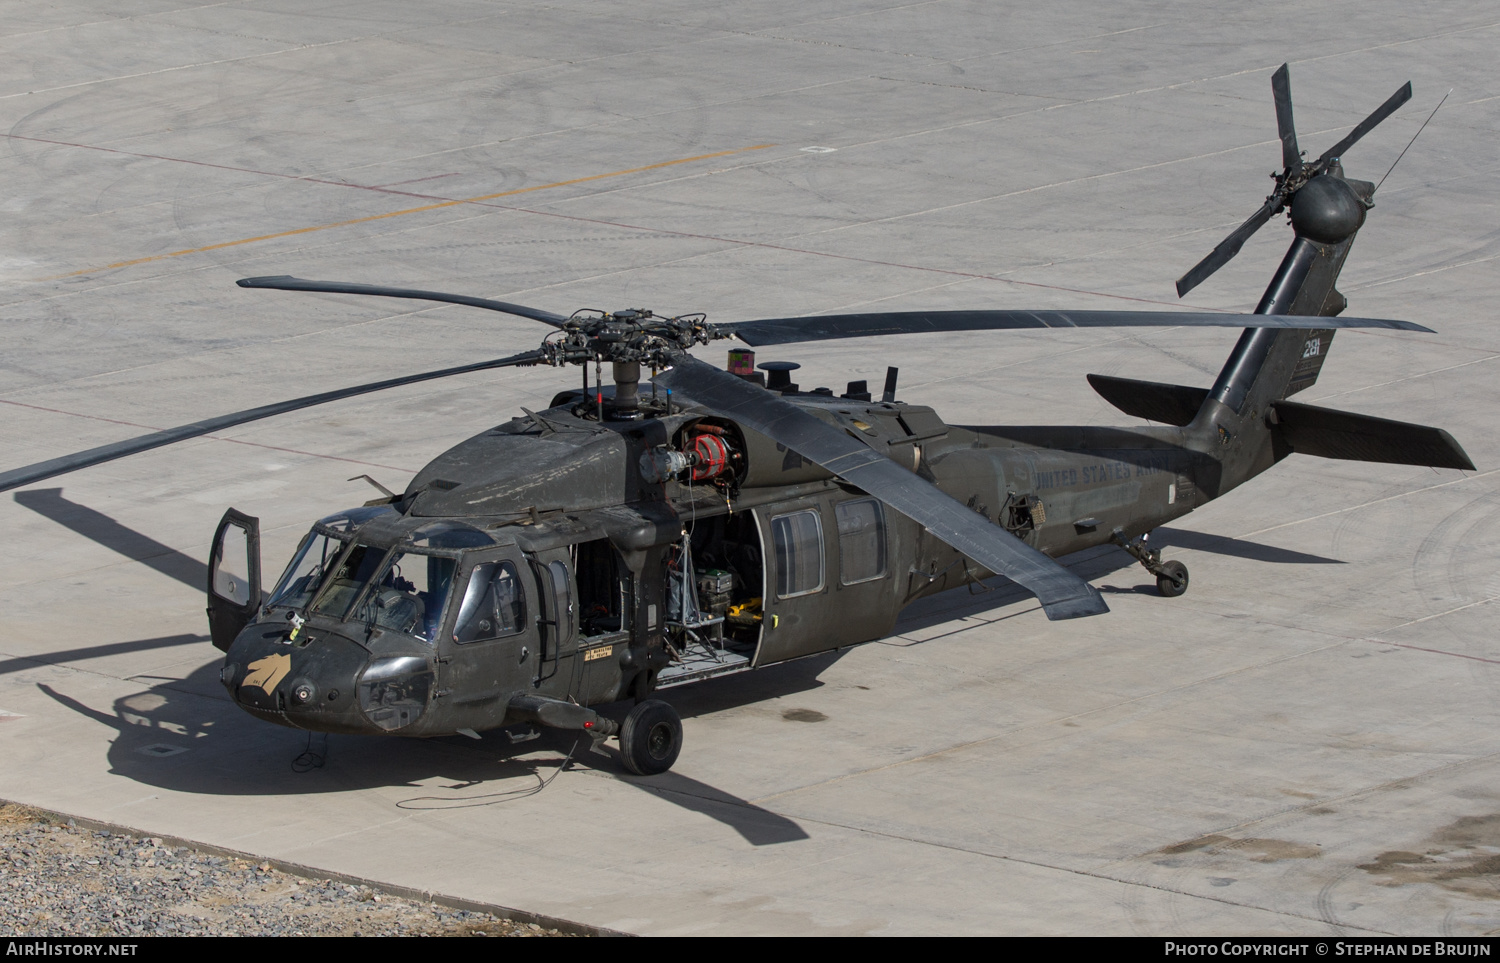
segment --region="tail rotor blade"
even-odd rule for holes
[[[1270,219],[1280,199],[1279,195],[1272,195],[1261,208],[1233,232],[1208,255],[1177,281],[1177,290],[1179,297],[1183,296],[1237,255],[1245,242]]]
[[[1322,155],[1319,160],[1319,164],[1324,164],[1336,158],[1341,158],[1346,151],[1387,117],[1404,104],[1412,97],[1412,87],[1409,80],[1383,104],[1351,131],[1348,135]]]
[[[1289,176],[1300,172],[1302,165],[1294,124],[1289,83],[1289,72],[1287,64],[1283,64],[1272,77],[1272,84],[1279,135],[1282,143],[1283,165]]]

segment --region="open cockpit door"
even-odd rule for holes
[[[261,604],[260,553],[258,519],[229,508],[221,520],[213,540],[208,569],[207,608],[212,642],[217,648],[227,651],[236,636],[255,616]]]

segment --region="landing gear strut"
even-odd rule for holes
[[[1110,539],[1137,560],[1143,567],[1156,576],[1158,591],[1163,597],[1174,598],[1186,593],[1189,582],[1188,569],[1181,563],[1175,560],[1161,561],[1161,549],[1151,549],[1146,546],[1150,534],[1145,534],[1135,539],[1128,539],[1121,528],[1115,528]]]

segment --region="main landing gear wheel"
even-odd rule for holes
[[[619,739],[622,760],[628,770],[637,775],[652,775],[664,772],[671,768],[680,753],[683,735],[680,718],[672,706],[659,700],[649,700],[640,703],[627,716],[620,730]]]
[[[1159,593],[1164,597],[1173,598],[1183,595],[1187,590],[1189,582],[1189,576],[1187,568],[1181,562],[1170,560],[1160,564],[1160,569],[1157,575],[1157,585]]]
[[[1161,561],[1161,550],[1148,548],[1149,532],[1133,539],[1126,536],[1122,528],[1116,527],[1109,540],[1121,547],[1156,577],[1158,591],[1163,597],[1172,598],[1178,597],[1186,592],[1189,582],[1188,570],[1183,564],[1175,560]]]

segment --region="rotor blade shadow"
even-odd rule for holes
[[[115,715],[94,709],[68,696],[62,694],[44,684],[38,683],[37,688],[50,698],[67,708],[77,713],[118,731],[125,732],[126,725],[120,718]]]
[[[1153,534],[1153,540],[1165,545],[1264,562],[1283,564],[1347,564],[1340,560],[1226,536],[1160,527]]]
[[[207,567],[204,563],[123,525],[105,514],[62,497],[60,488],[19,491],[13,495],[14,501],[111,550],[143,564],[200,592],[207,589]]]
[[[807,840],[810,836],[795,821],[676,772],[668,772],[648,778],[632,777],[627,781],[630,785],[681,808],[707,816],[732,828],[754,847]]]
[[[114,643],[91,647],[48,652],[34,656],[17,656],[0,661],[0,674],[7,674],[42,665],[60,665],[75,661],[106,657],[114,655],[209,641],[209,637],[189,634],[176,635],[128,642]]]

